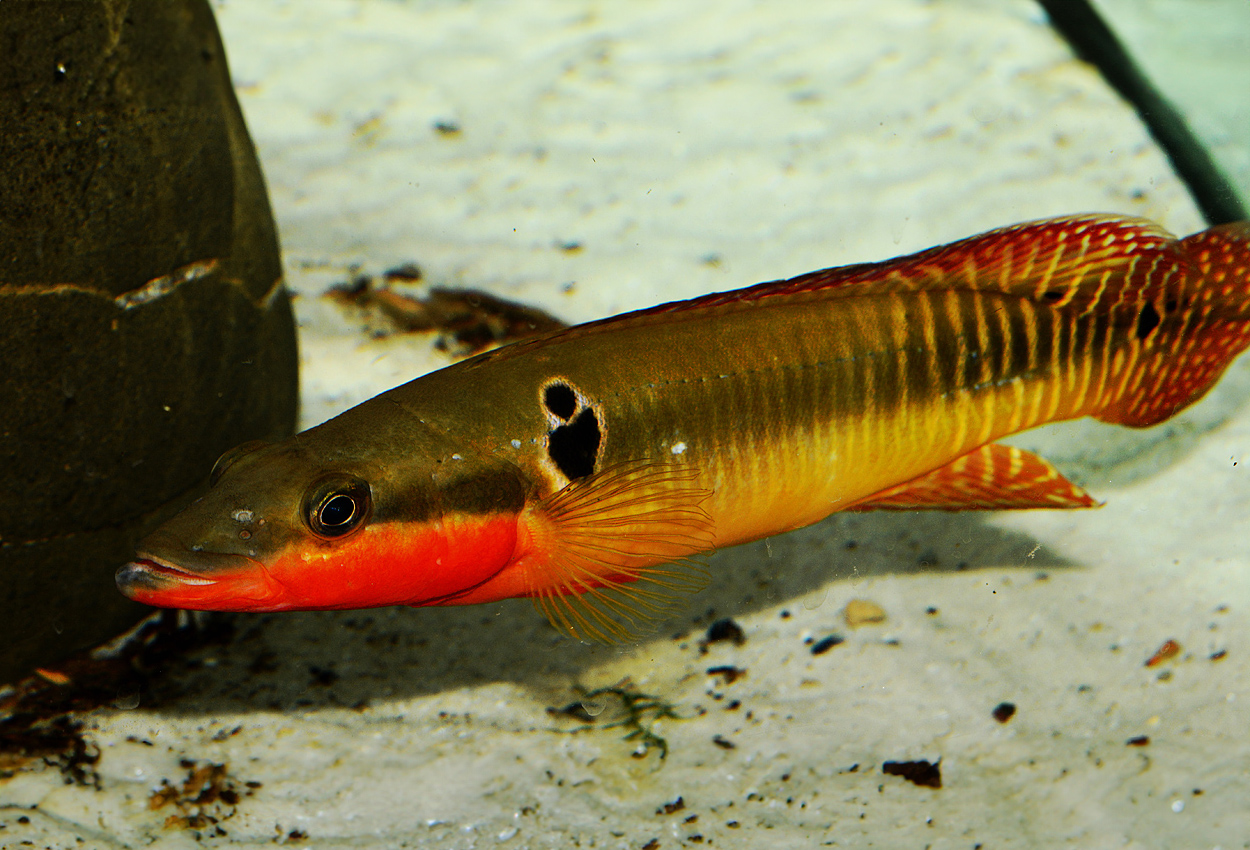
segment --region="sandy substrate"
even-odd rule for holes
[[[101,748],[97,787],[64,783],[56,769],[31,769],[0,785],[0,845],[182,848],[284,843],[321,848],[1023,847],[1250,847],[1250,629],[1250,559],[1243,540],[1250,503],[1250,366],[1240,362],[1211,397],[1180,419],[1144,433],[1082,425],[1026,436],[1107,504],[1082,513],[856,515],[711,556],[712,587],[683,603],[652,637],[624,647],[583,646],[560,636],[523,600],[477,608],[238,616],[233,640],[195,654],[137,707],[90,713],[88,737]],[[216,4],[242,101],[270,183],[303,335],[305,426],[446,361],[427,335],[369,339],[358,318],[320,296],[330,284],[415,261],[429,284],[478,287],[574,321],[828,266],[892,256],[1019,220],[1071,212],[1116,211],[1147,216],[1182,234],[1202,227],[1195,209],[1133,114],[1053,36],[1031,2],[879,0],[755,4],[251,0]],[[940,761],[940,789],[883,773],[884,762]],[[844,609],[855,598],[879,605],[885,620],[853,627]],[[744,640],[705,643],[709,624],[732,616]],[[1145,663],[1170,639],[1180,653],[1152,667]]]

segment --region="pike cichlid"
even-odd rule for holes
[[[262,611],[472,604],[528,595],[556,625],[577,636],[604,639],[626,635],[678,589],[698,584],[681,565],[690,556],[808,525],[838,510],[1072,508],[1097,504],[1043,459],[994,440],[1045,423],[1085,416],[1139,428],[1162,422],[1203,395],[1250,340],[1250,223],[1218,226],[1180,240],[1143,219],[1081,216],[1013,226],[888,262],[843,267],[614,317],[508,345],[414,380],[281,443],[242,445],[219,460],[207,495],[139,544],[136,560],[118,570],[117,583],[126,596],[152,605],[205,610]]]

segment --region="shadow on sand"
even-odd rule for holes
[[[229,640],[196,651],[169,666],[144,696],[143,706],[172,714],[206,714],[361,706],[378,699],[402,699],[499,681],[539,686],[577,682],[586,671],[621,653],[646,652],[647,642],[695,633],[717,617],[742,615],[783,604],[813,608],[822,604],[828,583],[910,573],[1022,568],[1039,571],[1073,567],[1028,535],[996,527],[981,513],[916,512],[836,515],[814,526],[716,553],[706,560],[710,584],[698,593],[682,597],[648,635],[626,645],[582,644],[555,631],[526,599],[461,608],[389,609],[230,616],[234,629]]]

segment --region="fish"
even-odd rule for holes
[[[1100,504],[1045,459],[997,440],[1042,424],[1085,416],[1138,429],[1162,422],[1203,396],[1250,341],[1250,222],[1219,225],[1180,239],[1144,219],[1102,214],[1064,217],[1009,226],[908,256],[836,268],[668,304],[530,337],[424,375],[283,441],[245,443],[217,461],[204,496],[138,543],[135,559],[115,574],[120,592],[149,606],[255,612],[476,604],[528,596],[556,627],[579,639],[626,639],[654,620],[677,593],[696,590],[707,577],[701,554],[812,524],[837,511],[1076,509]]]

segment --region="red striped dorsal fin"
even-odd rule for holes
[[[1126,316],[1133,316],[1143,300],[1143,282],[1174,283],[1185,276],[1173,274],[1183,262],[1174,236],[1146,219],[1108,214],[1088,214],[1017,224],[916,253],[884,261],[830,268],[787,279],[665,304],[580,325],[548,336],[583,336],[626,325],[659,323],[689,311],[723,308],[751,308],[765,303],[793,300],[848,298],[923,291],[990,291],[1004,293],[1082,312],[1123,306]],[[547,342],[547,336],[524,340],[478,358],[469,364],[510,357]]]
[[[917,253],[884,261],[832,268],[738,290],[653,308],[659,312],[820,293],[825,297],[853,297],[905,292],[968,290],[1001,292],[1059,306],[1071,305],[1082,312],[1119,299],[1158,262],[1175,261],[1175,236],[1146,219],[1108,214],[1091,214],[1016,224]]]
[[[934,471],[871,496],[847,510],[992,510],[1054,508],[1086,508],[1100,505],[1083,490],[1068,480],[1051,464],[1037,455],[1018,448],[999,444],[987,444]]]
[[[545,343],[548,337],[585,335],[630,324],[656,322],[688,311],[737,306],[746,308],[771,300],[856,297],[918,291],[969,290],[1005,292],[1060,306],[1072,304],[1083,311],[1106,299],[1123,297],[1135,269],[1145,269],[1177,243],[1174,236],[1146,219],[1108,214],[1090,214],[1015,224],[942,246],[885,261],[836,267],[730,291],[713,293],[685,301],[666,303],[521,341],[475,358],[478,363],[511,356]]]

